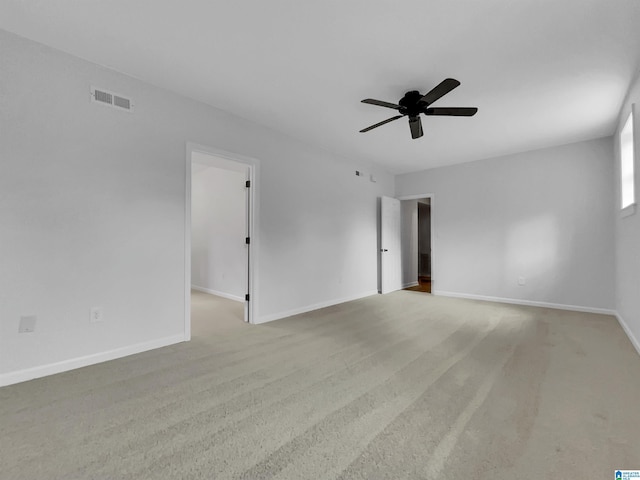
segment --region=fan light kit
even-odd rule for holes
[[[399,111],[400,115],[395,116],[361,130],[359,132],[364,133],[390,122],[396,120],[405,116],[409,116],[409,122],[412,138],[417,139],[423,135],[420,113],[430,116],[472,116],[476,114],[478,109],[474,107],[438,107],[432,108],[430,105],[460,85],[460,81],[448,77],[424,96],[417,91],[410,91],[405,94],[403,98],[399,100],[398,104],[372,99],[365,99],[361,102],[394,109]]]

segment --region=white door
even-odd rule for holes
[[[381,257],[381,293],[383,294],[402,289],[401,239],[401,207],[400,200],[383,196],[381,199],[381,249],[380,253]]]

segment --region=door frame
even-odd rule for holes
[[[437,278],[435,272],[436,263],[433,259],[438,257],[435,253],[437,245],[437,239],[434,233],[434,204],[435,194],[431,193],[425,193],[423,194],[417,194],[397,196],[395,197],[399,200],[415,200],[429,198],[431,207],[430,221],[431,251],[431,293],[434,294],[434,278]]]
[[[191,196],[192,154],[196,152],[206,154],[246,165],[248,167],[250,184],[247,205],[248,222],[247,229],[247,236],[251,238],[248,246],[247,267],[249,301],[245,301],[245,320],[252,324],[258,323],[256,317],[258,301],[257,275],[258,269],[259,231],[256,227],[259,223],[259,179],[260,161],[254,158],[191,142],[186,142],[185,151],[185,192],[184,267],[184,340],[188,342],[191,338],[191,246],[192,200]]]

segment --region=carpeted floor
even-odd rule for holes
[[[5,479],[363,479],[612,479],[614,469],[640,469],[640,359],[614,317],[439,297],[401,290],[385,296],[379,295],[255,327],[238,322],[218,332],[213,328],[194,329],[194,341],[0,389],[0,478]]]

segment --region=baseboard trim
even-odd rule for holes
[[[404,283],[402,287],[403,289],[412,287],[420,285],[418,281],[413,281],[415,282]]]
[[[616,310],[615,315],[619,323],[629,339],[639,355],[640,355],[640,343],[631,330],[626,322],[620,314]]]
[[[184,333],[179,335],[171,336],[107,351],[44,365],[2,374],[0,374],[0,387],[19,383],[38,378],[68,371],[87,366],[124,357],[167,346],[185,341]]]
[[[232,300],[240,302],[244,302],[245,301],[243,297],[230,294],[223,292],[194,285],[190,286],[193,290],[218,296]]]
[[[438,290],[434,290],[432,293],[437,296],[442,296],[494,302],[501,303],[529,306],[549,308],[590,313],[612,315],[616,315],[616,311],[612,309],[607,309],[591,307],[535,301],[507,298],[452,292]]]
[[[288,317],[331,306],[379,294],[377,290],[372,290],[370,291],[364,292],[354,295],[337,299],[335,299],[315,304],[286,311],[259,317],[255,323],[260,324]]]

